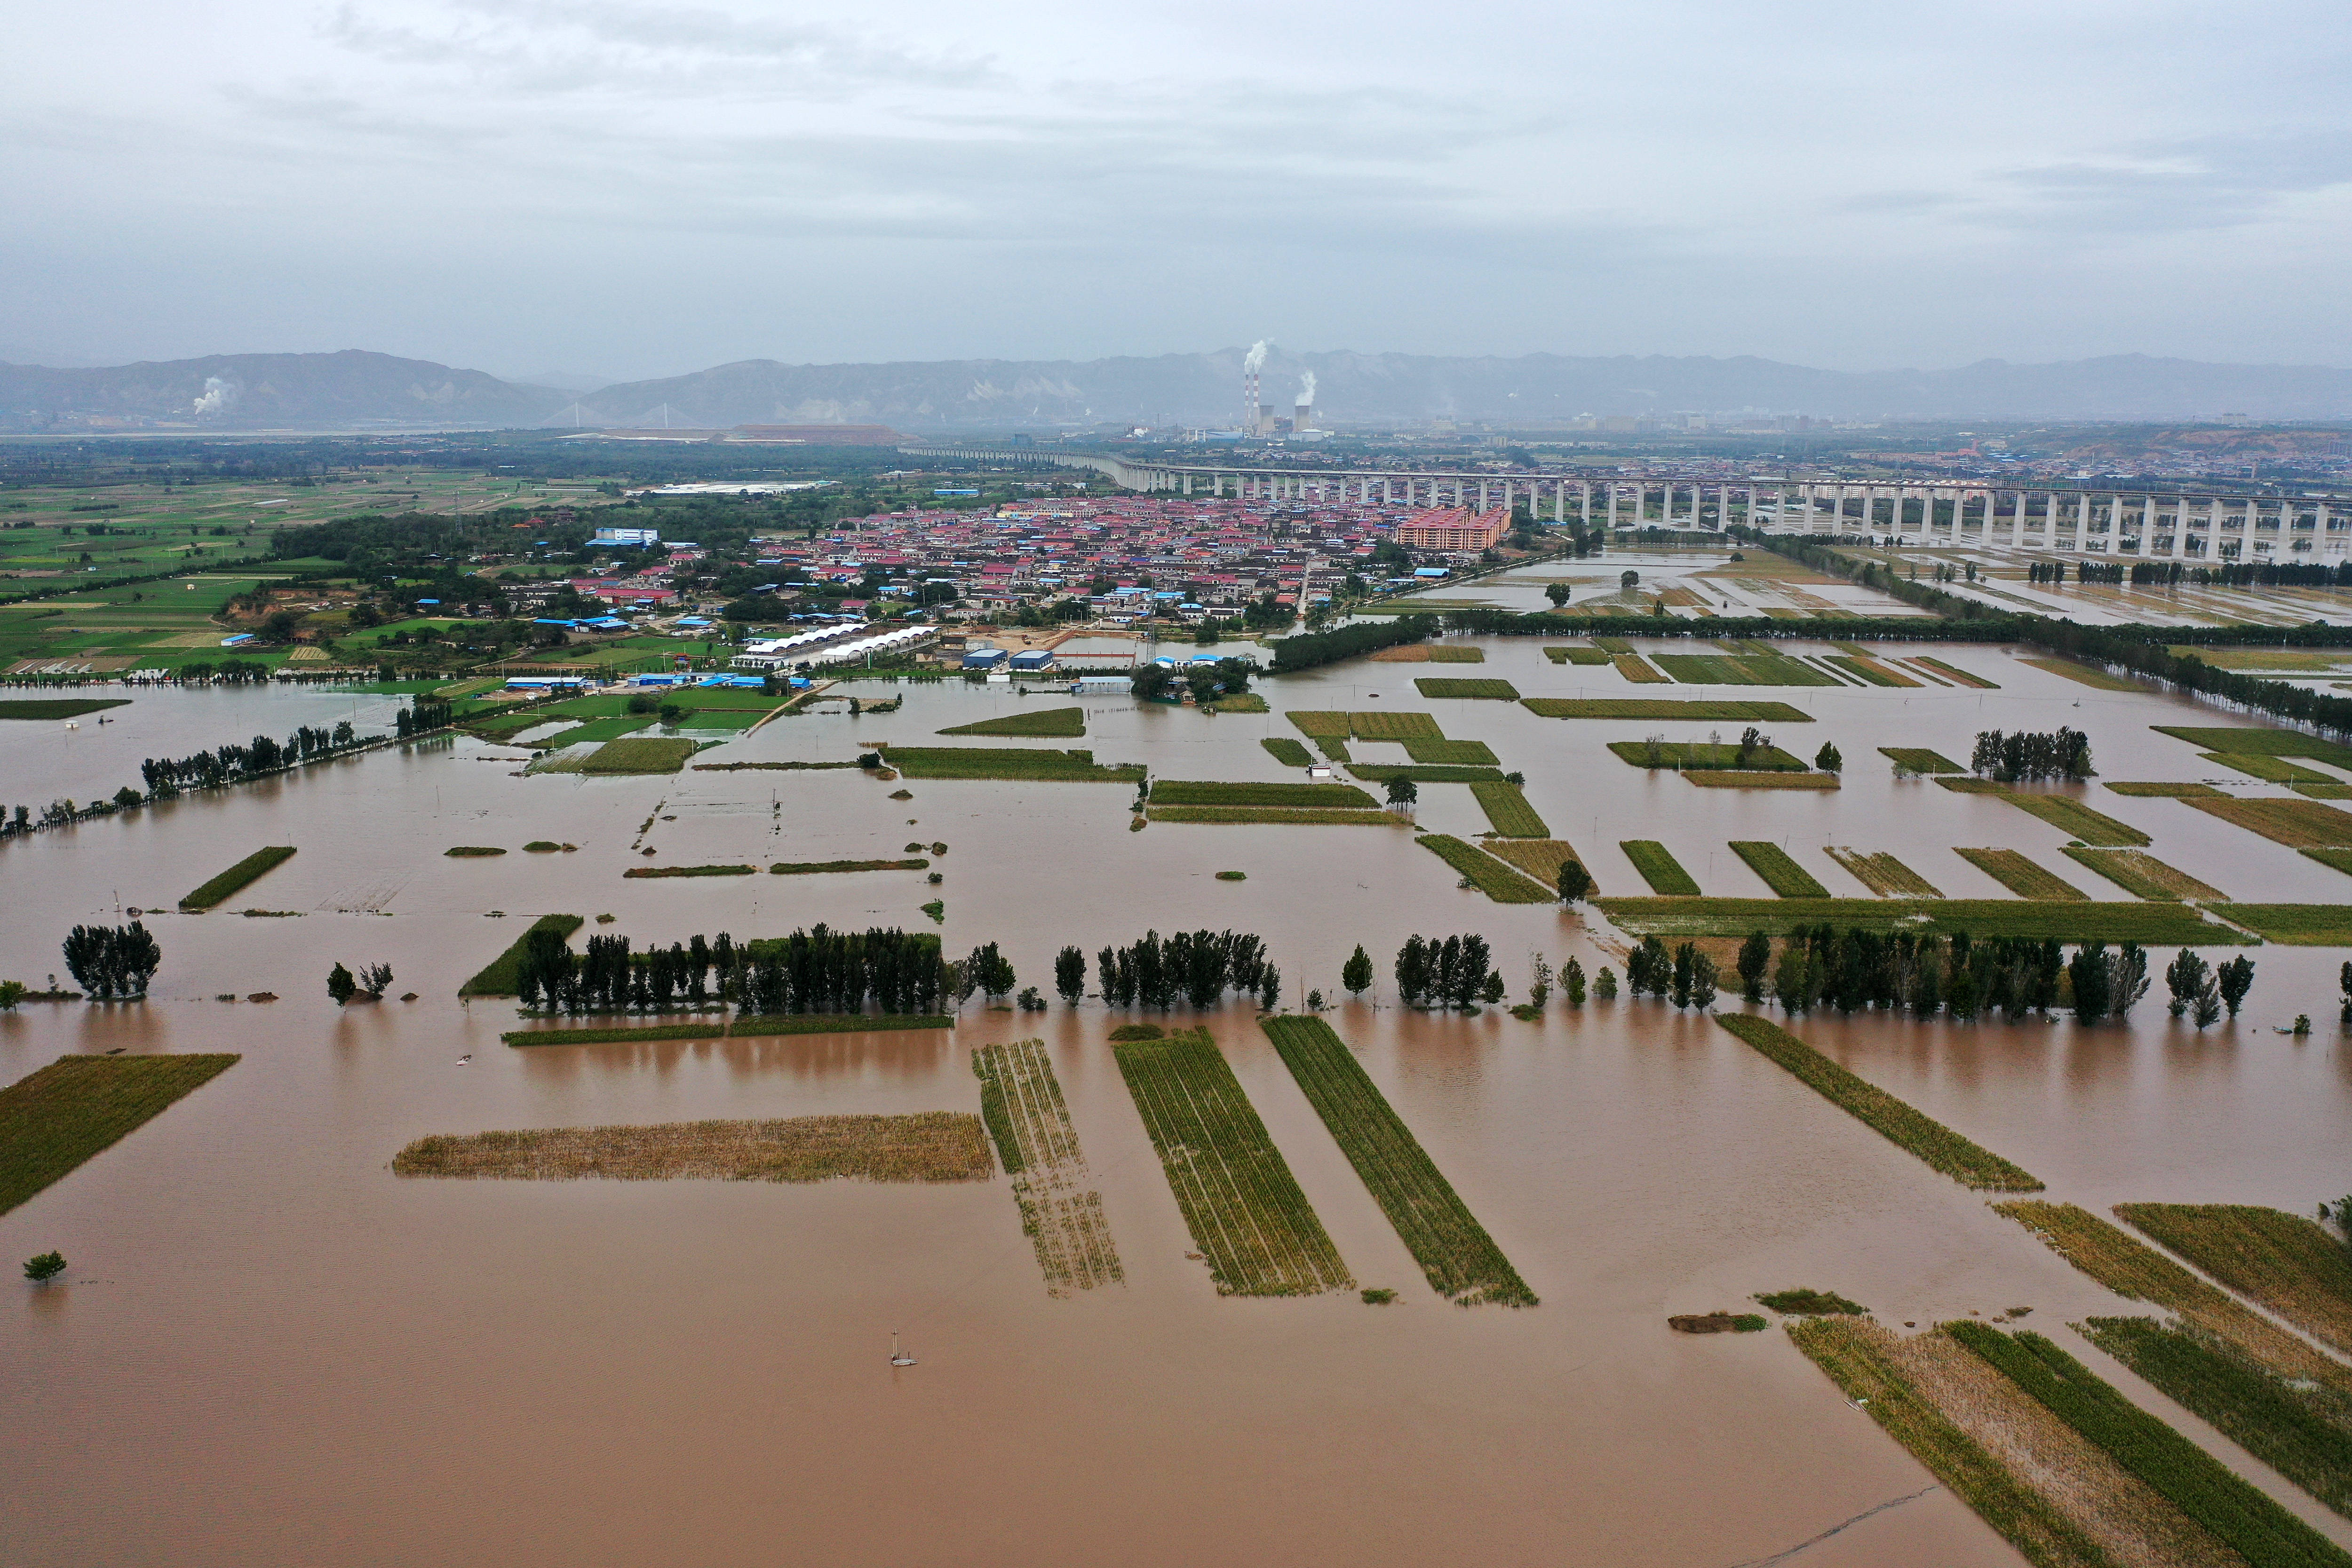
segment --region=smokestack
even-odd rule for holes
[[[1297,395],[1293,418],[1293,430],[1300,430],[1312,427],[1314,420],[1314,401],[1317,385],[1317,377],[1311,370],[1302,374],[1299,388]]]
[[[1244,409],[1244,432],[1254,434],[1257,432],[1264,416],[1259,399],[1259,373],[1266,356],[1268,346],[1266,340],[1260,340],[1248,351],[1243,363]]]

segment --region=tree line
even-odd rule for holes
[[[836,931],[821,923],[784,937],[736,943],[728,932],[637,951],[627,936],[590,936],[583,952],[574,952],[561,931],[536,929],[527,935],[518,971],[517,997],[526,1008],[562,1013],[653,1012],[731,1002],[746,1012],[762,1015],[862,1013],[870,1003],[882,1014],[937,1014],[944,995],[969,996],[963,980],[977,965],[944,963],[937,935],[874,927],[863,932]],[[1001,961],[1005,991],[1011,987],[1010,965]],[[971,975],[976,982],[997,978],[991,973]]]
[[[2041,732],[1990,731],[1976,734],[1970,769],[1977,774],[2005,782],[2039,781],[2056,778],[2077,782],[2094,776],[2087,734],[2063,726],[2053,731]]]
[[[1181,1000],[1198,1009],[1219,1005],[1229,991],[1254,997],[1269,1011],[1279,1003],[1280,972],[1267,961],[1264,940],[1254,933],[1202,931],[1173,932],[1163,941],[1154,930],[1127,946],[1105,945],[1096,959],[1100,995],[1108,1005],[1169,1009]],[[1055,985],[1064,1000],[1074,1003],[1085,994],[1085,954],[1076,947],[1065,947],[1055,961]]]
[[[268,735],[256,735],[249,745],[230,744],[182,758],[147,758],[140,769],[150,797],[165,798],[187,789],[216,787],[327,756],[367,742],[356,735],[352,724],[345,720],[330,730],[303,724],[282,742]]]
[[[1424,641],[1438,631],[1438,618],[1431,616],[1403,616],[1390,619],[1358,621],[1330,630],[1303,633],[1272,641],[1272,673],[1279,675],[1317,668],[1387,647]]]

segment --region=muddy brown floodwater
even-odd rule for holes
[[[1776,1332],[1687,1339],[1663,1321],[1799,1284],[1843,1291],[1894,1323],[2032,1305],[2042,1327],[2341,1542],[2352,1532],[2062,1328],[2087,1312],[2126,1310],[1968,1193],[1844,1116],[1705,1019],[1649,1002],[1444,1018],[1391,1006],[1390,958],[1408,934],[1483,931],[1520,1000],[1529,952],[1619,964],[1578,915],[1488,903],[1402,830],[1158,826],[1129,834],[1125,786],[879,783],[849,771],[514,777],[518,752],[463,740],[390,752],[0,847],[0,976],[45,977],[69,925],[161,907],[262,844],[300,850],[217,912],[152,918],[166,960],[143,1006],[31,1005],[0,1020],[0,1072],[12,1080],[64,1052],[241,1050],[243,1063],[0,1221],[0,1259],[62,1249],[68,1280],[0,1307],[0,1531],[8,1563],[1750,1563],[1905,1497],[1803,1553],[1812,1565],[2010,1563],[2011,1552],[1836,1390]],[[1435,1297],[1252,1020],[1238,1005],[1205,1016],[1356,1277],[1400,1300],[1216,1298],[1110,1058],[1100,1003],[1031,1017],[970,1007],[948,1033],[507,1050],[509,1004],[460,1005],[455,987],[541,911],[607,912],[637,942],[904,922],[940,896],[949,952],[998,940],[1027,983],[1049,984],[1052,952],[1201,925],[1263,932],[1294,1006],[1362,942],[1381,981],[1331,1019],[1531,1286],[1540,1308],[1455,1310]],[[1412,667],[1353,664],[1267,685],[1277,708],[1415,708],[1493,747],[1612,893],[1643,890],[1618,840],[1662,838],[1710,893],[1767,893],[1725,841],[1774,837],[1840,894],[1864,893],[1821,847],[1891,850],[1951,896],[2001,896],[1951,846],[2020,847],[2100,900],[2123,895],[2057,855],[2063,835],[2012,807],[1890,777],[1878,744],[1965,752],[1978,728],[2085,728],[2105,778],[2195,778],[2217,771],[2149,723],[2234,721],[2168,698],[2092,690],[1978,647],[1933,649],[2002,689],[1641,689],[1494,641],[1482,668],[1533,695],[1780,697],[1818,721],[1767,727],[1802,755],[1834,739],[1849,770],[1835,795],[1709,791],[1624,766],[1601,742],[1733,726],[1541,721],[1509,702],[1421,700]],[[2246,1016],[2199,1035],[2145,1000],[2126,1026],[1956,1025],[1827,1015],[1801,1031],[1857,1071],[2045,1178],[2055,1200],[2233,1200],[2301,1210],[2344,1189],[2351,1091],[2331,950],[2264,947]],[[497,1128],[977,1108],[970,1047],[1034,1033],[1047,1040],[1128,1282],[1051,1300],[1004,1181],[947,1186],[401,1181],[387,1167],[413,1137]],[[147,755],[287,730],[351,698],[152,692],[105,729],[119,771],[61,763],[62,745],[0,738],[8,800],[110,792]],[[2168,799],[2127,799],[2091,787],[2089,803],[2152,833],[2155,855],[2243,899],[2339,900],[2342,875]],[[1286,721],[1087,700],[1092,750],[1171,778],[1296,779],[1256,743]],[[708,757],[828,759],[1019,708],[1006,687],[909,687],[897,714],[782,721]],[[622,881],[627,865],[895,857],[911,841],[949,843],[937,890],[918,873]],[[386,962],[418,1000],[335,1009],[321,984],[333,962]],[[1423,786],[1421,820],[1465,835],[1486,826],[1464,788]],[[505,845],[501,858],[445,859],[454,844]],[[2300,1011],[2321,1022],[2307,1039],[2271,1032]],[[885,1364],[894,1330],[919,1364]]]

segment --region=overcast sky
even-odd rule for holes
[[[1592,6],[1198,0],[1185,7],[889,0],[659,5],[631,0],[355,0],[346,5],[122,0],[101,10],[6,0],[0,79],[0,357],[107,362],[226,352],[372,348],[516,374],[554,370],[635,378],[756,356],[806,361],[1156,354],[1274,339],[1290,347],[1453,353],[1748,353],[1850,370],[2139,352],[2218,360],[2352,364],[2352,121],[2343,106],[2352,35],[2342,3],[1798,0],[1731,5],[1673,0]]]

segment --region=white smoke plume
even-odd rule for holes
[[[1244,358],[1243,368],[1245,374],[1254,374],[1261,369],[1266,358],[1269,345],[1265,340],[1260,340],[1252,346]]]
[[[1318,382],[1315,373],[1310,370],[1302,374],[1296,403],[1302,406],[1311,406],[1314,403]]]
[[[236,395],[236,388],[218,376],[206,377],[203,394],[194,402],[194,412],[198,416],[223,413],[235,402]]]

